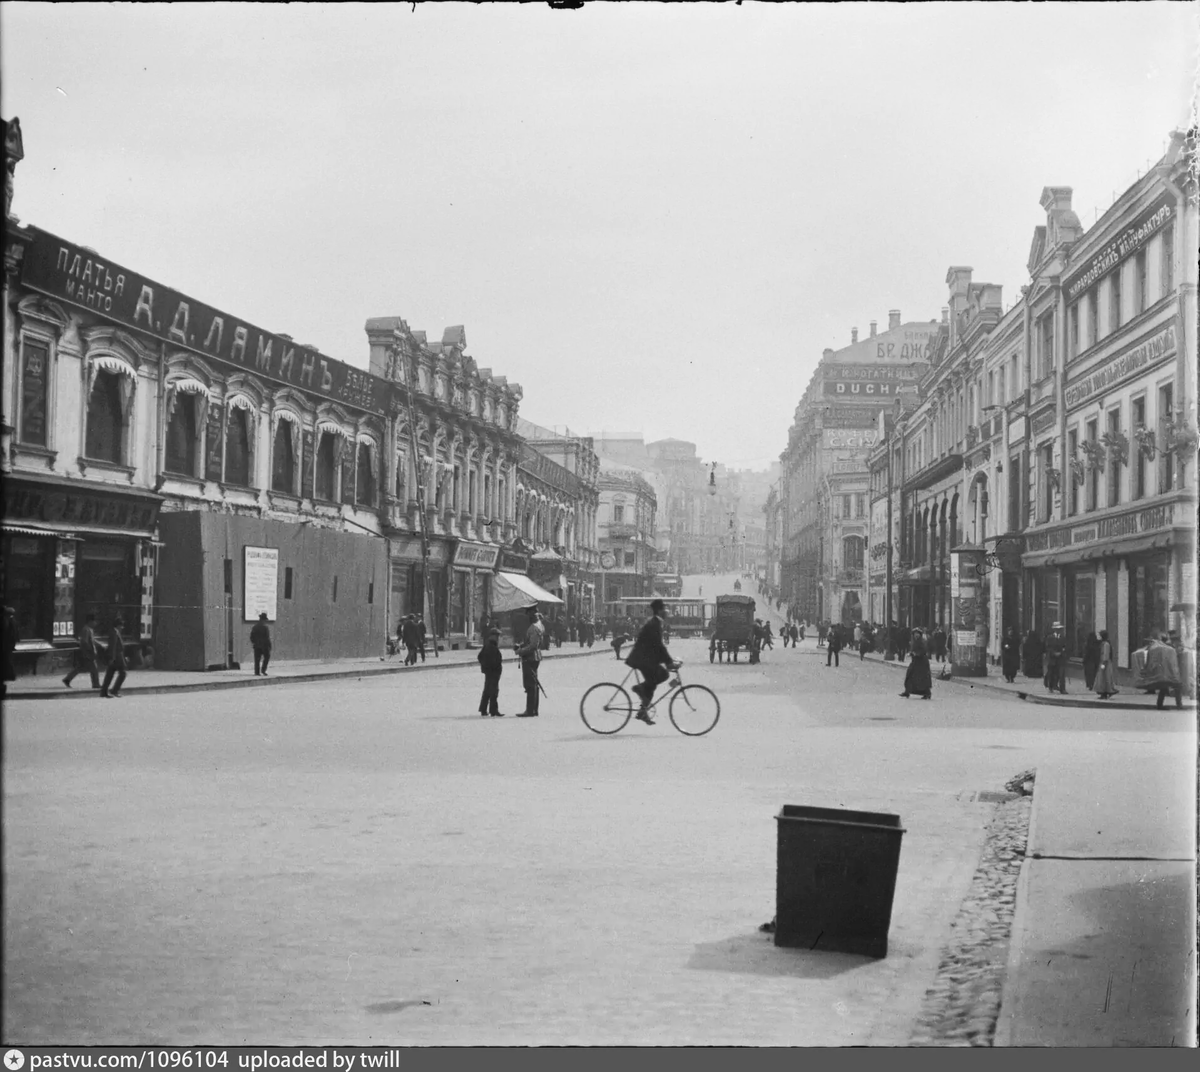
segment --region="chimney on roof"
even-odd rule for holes
[[[900,326],[901,318],[901,314],[900,310],[889,310],[889,331],[894,330]]]
[[[875,337],[877,333],[877,323],[874,321],[870,321],[870,337]]]
[[[829,359],[833,357],[835,352],[832,348],[826,348],[823,350],[822,359],[824,360]]]
[[[858,339],[858,331],[857,327],[853,327],[851,333],[851,340],[852,344],[857,343]]]
[[[941,310],[941,324],[948,324],[949,316],[949,307],[944,306]]]

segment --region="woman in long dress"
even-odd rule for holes
[[[927,700],[931,698],[931,673],[928,654],[928,644],[921,630],[914,628],[911,634],[911,658],[905,677],[904,690],[900,695],[907,698],[914,692]]]
[[[1002,641],[1002,671],[1004,678],[1010,683],[1014,683],[1016,675],[1019,671],[1021,658],[1020,643],[1015,627],[1009,626]]]
[[[1100,661],[1100,650],[1101,642],[1094,630],[1089,632],[1085,642],[1082,657],[1082,664],[1085,680],[1085,688],[1090,690],[1094,688],[1094,684]]]
[[[1113,665],[1113,653],[1107,630],[1102,630],[1099,635],[1099,665],[1096,672],[1093,687],[1102,700],[1118,693],[1115,681],[1115,669]]]

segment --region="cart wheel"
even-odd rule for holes
[[[604,735],[614,734],[622,729],[632,716],[633,708],[629,695],[622,686],[614,683],[600,683],[589,688],[581,700],[580,713],[584,724],[593,732]]]
[[[669,710],[670,720],[681,733],[691,736],[700,736],[708,733],[718,722],[720,711],[720,705],[716,694],[705,685],[686,685],[678,690],[671,699]]]

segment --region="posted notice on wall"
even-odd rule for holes
[[[257,621],[261,613],[266,612],[269,621],[276,621],[278,574],[278,548],[245,546],[244,551],[244,621]]]

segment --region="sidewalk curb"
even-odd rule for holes
[[[993,1040],[993,1047],[1011,1047],[1017,1013],[1018,989],[1017,979],[1029,911],[1028,889],[1031,858],[1027,853],[1022,861],[1015,894],[1015,906],[1004,973],[1004,981],[1001,991],[1000,1008]],[[1035,784],[1026,844],[1030,844],[1035,827],[1037,811],[1037,791]]]
[[[1056,699],[1049,696],[1045,697],[1028,692],[1018,692],[1017,694],[1021,700],[1034,704],[1050,706],[1096,709],[1127,710],[1169,710],[1166,706],[1160,709],[1144,703],[1136,704],[1125,702],[1110,702],[1106,700],[1070,699]],[[1184,701],[1181,709],[1172,704],[1170,710],[1195,710],[1195,701]]]
[[[1048,695],[1043,697],[1031,691],[1013,690],[989,683],[985,678],[969,678],[953,677],[941,679],[934,675],[933,682],[941,684],[954,684],[962,686],[987,689],[993,692],[1017,697],[1029,703],[1051,706],[1086,709],[1131,710],[1137,711],[1158,710],[1144,703],[1112,702],[1106,700],[1077,698],[1055,699]],[[875,662],[898,669],[906,668],[907,663],[896,660],[889,662],[875,653],[868,653]],[[1186,699],[1181,710],[1195,710],[1196,702]]]
[[[283,676],[220,680],[173,685],[125,686],[121,689],[122,696],[141,696],[275,686],[293,683],[308,683],[332,680],[370,677],[459,668],[477,669],[476,661],[460,660],[443,662],[431,661],[410,667],[401,665],[356,668],[352,670],[324,671]],[[15,700],[60,700],[100,698],[97,691],[89,689],[64,689],[60,691],[10,691],[3,697],[6,703]],[[608,646],[579,652],[551,653],[552,659],[585,657],[597,654],[612,654]]]

